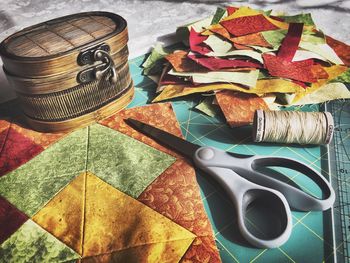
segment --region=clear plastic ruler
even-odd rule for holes
[[[328,167],[330,175],[330,179],[333,187],[336,193],[336,201],[332,213],[333,242],[334,248],[334,262],[342,263],[345,262],[350,262],[350,100],[335,100],[325,104],[325,110],[332,113],[334,120],[334,136],[332,141],[328,146]]]

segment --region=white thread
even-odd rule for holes
[[[331,113],[315,112],[280,111],[267,111],[257,110],[255,114],[253,129],[253,137],[256,142],[264,141],[265,142],[290,143],[305,144],[328,144],[333,136],[334,124]]]

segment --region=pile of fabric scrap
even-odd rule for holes
[[[270,11],[255,10],[248,7],[229,7],[217,9],[216,13],[212,16],[188,25],[178,28],[177,35],[185,45],[181,48],[173,49],[165,49],[160,44],[156,45],[152,52],[143,65],[145,75],[159,75],[158,81],[157,94],[153,102],[157,102],[185,96],[195,93],[208,96],[196,108],[203,111],[209,115],[215,114],[215,105],[219,106],[230,126],[234,127],[251,124],[255,109],[276,110],[280,106],[301,105],[319,103],[335,99],[350,98],[350,92],[344,83],[350,82],[350,46],[324,34],[316,26],[310,14],[300,14],[291,16],[276,14]]]

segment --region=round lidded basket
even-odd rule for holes
[[[129,73],[127,44],[128,38],[126,21],[120,16],[112,13],[104,12],[87,12],[67,16],[48,21],[22,30],[6,38],[0,45],[0,52],[4,65],[4,71],[9,82],[16,92],[22,109],[27,121],[34,129],[42,131],[57,131],[70,130],[102,119],[124,108],[132,100],[134,93],[133,83]]]

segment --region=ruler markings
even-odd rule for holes
[[[336,193],[336,203],[334,207],[334,220],[333,224],[335,236],[335,248],[339,248],[341,250],[335,249],[335,255],[334,262],[342,263],[343,262],[348,262],[350,255],[350,243],[349,239],[350,233],[350,188],[349,184],[350,170],[350,159],[348,153],[350,150],[350,100],[332,101],[326,104],[327,110],[331,112],[333,116],[335,125],[333,142],[329,148],[329,157],[330,155],[329,169],[333,179],[335,179],[332,183]]]

